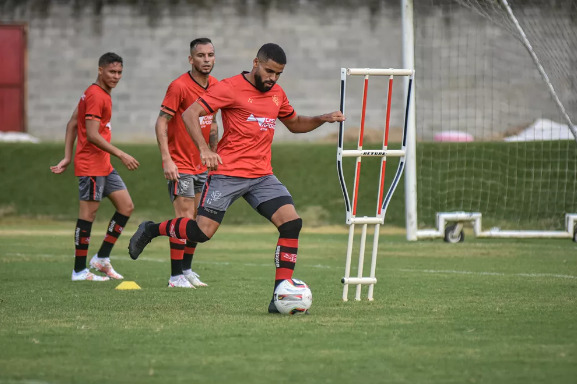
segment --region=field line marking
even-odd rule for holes
[[[531,278],[538,277],[548,277],[570,279],[577,279],[577,276],[560,274],[546,273],[510,273],[512,274],[497,272],[478,272],[470,271],[448,270],[432,270],[428,269],[424,270],[404,269],[398,269],[398,271],[407,272],[421,273],[442,274],[461,274],[465,275],[496,276],[508,276],[531,277]]]
[[[571,275],[548,273],[509,273],[497,272],[475,271],[449,270],[415,269],[400,268],[398,269],[389,269],[388,271],[406,272],[413,273],[444,274],[476,275],[479,276],[513,276],[535,278],[544,277],[548,277],[564,279],[577,279],[577,276]],[[203,264],[223,265],[240,264],[245,266],[260,267],[270,267],[272,263],[242,263],[223,261],[211,261],[201,260],[194,263]],[[163,263],[168,263],[169,259],[162,259],[145,257],[141,257],[137,260],[141,261]],[[342,269],[344,268],[320,264],[308,266],[312,268],[325,269]],[[47,254],[39,254],[34,257],[50,258],[62,256],[61,255]],[[10,253],[6,256],[22,256],[25,254],[17,253]]]

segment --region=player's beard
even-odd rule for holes
[[[275,82],[269,82],[267,83],[263,82],[262,77],[257,73],[254,74],[255,82],[255,86],[258,90],[262,92],[266,92],[270,90],[274,86]]]
[[[209,75],[214,67],[215,66],[211,66],[210,69],[207,70],[202,67],[204,66],[198,66],[200,67],[195,66],[195,70],[199,73],[203,75]]]

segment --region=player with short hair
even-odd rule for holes
[[[203,185],[207,179],[208,171],[201,161],[199,152],[188,133],[181,116],[184,111],[212,86],[217,83],[217,79],[210,75],[215,63],[215,50],[210,38],[198,38],[191,41],[188,59],[192,69],[172,81],[166,92],[155,127],[156,135],[163,163],[164,175],[168,182],[168,192],[177,217],[196,218],[196,208]],[[171,275],[167,287],[193,288],[208,285],[201,281],[198,274],[190,269],[197,243],[183,239],[169,238],[170,243]],[[212,150],[216,151],[218,139],[218,129],[214,113],[200,117],[200,124],[204,141],[208,143]]]
[[[277,227],[279,235],[275,253],[275,289],[283,280],[292,278],[297,257],[299,233],[302,227],[302,221],[295,209],[292,197],[287,189],[273,174],[271,163],[271,147],[278,117],[292,133],[303,133],[312,131],[326,122],[341,122],[346,118],[338,111],[312,117],[297,115],[277,81],[282,73],[286,63],[286,54],[278,44],[268,43],[260,48],[252,65],[252,70],[223,80],[212,87],[183,113],[183,119],[192,138],[199,149],[202,162],[211,170],[199,203],[197,219],[177,218],[158,223],[142,222],[130,240],[129,254],[135,260],[151,240],[160,235],[187,239],[197,242],[205,242],[212,237],[220,225],[227,209],[237,198],[242,197],[258,212]],[[217,153],[213,152],[204,141],[198,118],[212,112],[221,109],[223,125],[223,135],[218,144]],[[271,299],[268,309],[269,313],[279,313]]]
[[[110,154],[117,156],[129,170],[136,170],[140,163],[133,157],[111,144],[111,124],[112,102],[110,93],[120,80],[123,72],[123,60],[119,55],[109,52],[102,55],[98,62],[98,75],[96,81],[85,90],[67,125],[65,139],[65,156],[57,165],[49,167],[54,174],[62,174],[71,162],[74,142],[78,138],[74,160],[75,171],[79,184],[79,215],[75,230],[75,261],[71,281],[105,281],[111,279],[123,279],[123,276],[116,272],[110,262],[110,253],[135,207],[122,179],[110,163]],[[100,276],[89,271],[86,267],[91,230],[101,201],[104,197],[108,197],[115,207],[116,211],[109,223],[105,237],[99,250],[90,260],[90,267],[104,273],[108,276]]]

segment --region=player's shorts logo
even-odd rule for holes
[[[208,197],[206,199],[207,204],[212,204],[212,203],[217,201],[222,197],[222,193],[219,191],[213,191],[211,192],[210,192]]]

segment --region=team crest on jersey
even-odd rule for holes
[[[279,106],[279,99],[277,95],[273,95],[272,97],[272,101],[274,102],[276,106]]]
[[[267,118],[263,117],[255,117],[252,113],[247,119],[247,121],[253,122],[257,122],[259,124],[261,132],[262,131],[266,131],[269,129],[275,129],[276,125],[276,119]]]

